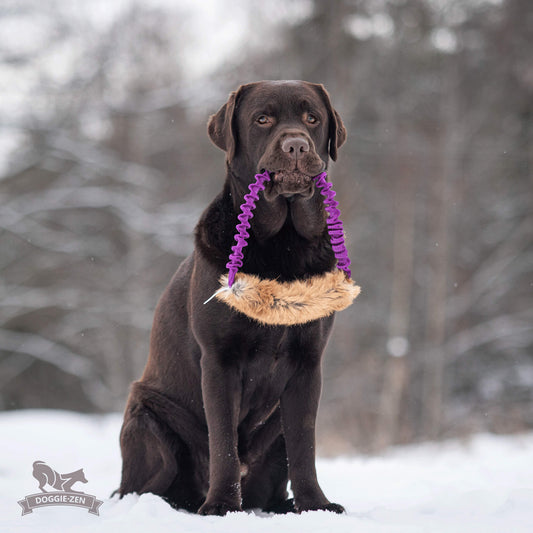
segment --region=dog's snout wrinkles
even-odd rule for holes
[[[301,137],[287,137],[282,141],[281,145],[282,151],[286,153],[293,159],[298,159],[303,153],[308,152],[310,148],[307,140]]]

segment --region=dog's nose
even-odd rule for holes
[[[290,158],[297,160],[304,153],[309,151],[309,144],[307,140],[301,137],[287,137],[282,141],[281,146],[283,152],[288,153]]]

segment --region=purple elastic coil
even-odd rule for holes
[[[237,244],[231,247],[232,251],[229,257],[229,261],[226,265],[229,271],[228,276],[228,287],[232,286],[238,269],[243,266],[243,254],[242,250],[248,243],[249,234],[247,231],[250,227],[249,219],[253,217],[252,211],[256,208],[255,202],[259,199],[258,193],[265,189],[265,181],[269,181],[270,177],[267,171],[262,174],[255,174],[256,182],[249,185],[249,193],[244,196],[245,202],[240,206],[241,212],[238,216],[240,223],[236,225],[237,233],[234,238]]]
[[[349,267],[351,263],[345,244],[343,224],[340,218],[340,211],[338,208],[339,202],[335,200],[336,193],[332,188],[332,184],[326,181],[327,173],[323,172],[314,178],[317,186],[321,189],[321,193],[324,198],[325,209],[328,213],[327,224],[333,251],[337,260],[337,268],[344,271],[347,277],[351,279],[351,271]]]
[[[244,196],[245,202],[240,206],[241,212],[238,216],[240,223],[236,225],[237,232],[234,238],[236,242],[229,257],[229,261],[226,265],[229,271],[228,276],[228,286],[232,287],[237,272],[243,265],[243,254],[242,249],[246,246],[249,235],[247,231],[250,227],[250,220],[253,216],[253,211],[256,207],[255,203],[259,198],[258,193],[265,189],[265,182],[271,179],[266,170],[264,173],[255,175],[256,182],[249,185],[249,193]],[[334,198],[336,194],[332,188],[332,184],[326,181],[327,173],[323,172],[313,178],[320,189],[324,199],[325,208],[328,214],[327,224],[333,251],[337,260],[337,268],[344,271],[349,279],[351,277],[350,260],[345,246],[343,224],[340,218],[340,211],[338,207],[338,203]]]

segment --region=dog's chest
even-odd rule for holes
[[[263,418],[269,415],[278,404],[282,393],[295,371],[296,367],[291,349],[290,335],[284,334],[278,339],[263,339],[263,342],[254,343],[241,362],[240,372],[241,378],[241,394],[240,417],[241,421],[248,417]]]

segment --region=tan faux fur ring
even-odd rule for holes
[[[213,296],[222,301],[234,309],[263,324],[270,325],[290,325],[303,324],[330,315],[334,312],[347,308],[360,293],[360,288],[339,269],[334,271],[302,281],[280,282],[270,279],[262,279],[253,275],[238,273],[232,286],[228,287],[228,275],[222,276],[220,280],[222,287]]]

